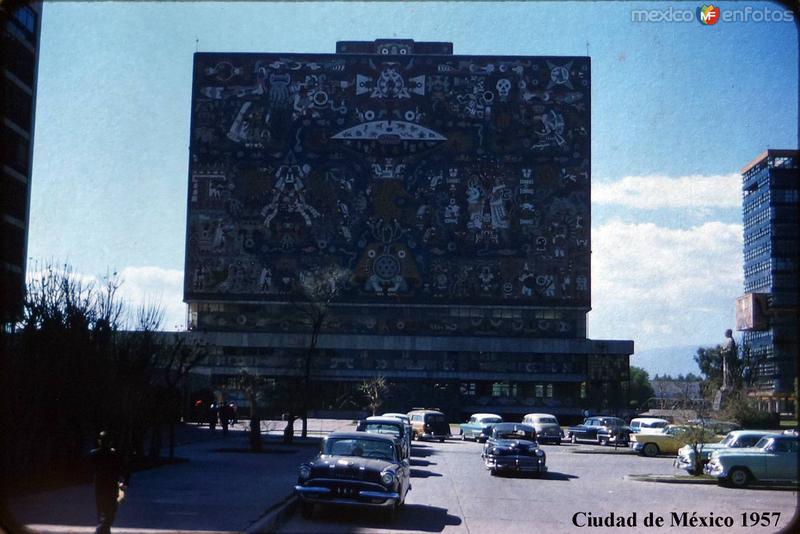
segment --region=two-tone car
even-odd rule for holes
[[[411,437],[404,422],[394,417],[372,416],[358,422],[356,427],[356,431],[361,432],[366,432],[389,435],[395,438],[400,442],[404,458],[410,457],[411,443]]]
[[[409,416],[412,428],[412,439],[419,440],[425,439],[430,440],[437,440],[442,443],[446,438],[450,437],[450,428],[445,415],[440,410],[426,409],[419,408],[411,411],[407,414]]]
[[[485,444],[482,456],[486,468],[494,475],[501,473],[532,473],[538,476],[547,471],[545,452],[539,448],[535,429],[531,426],[520,423],[499,423],[493,427],[492,434]]]
[[[567,433],[568,439],[573,443],[580,441],[587,441],[602,444],[608,443],[612,436],[615,436],[617,431],[621,429],[627,428],[625,421],[617,417],[607,416],[593,416],[585,419],[581,424],[569,427]],[[627,438],[627,431],[625,435]]]
[[[319,454],[311,461],[301,464],[297,483],[294,489],[300,500],[302,515],[308,518],[312,516],[317,505],[370,507],[382,509],[386,519],[391,519],[397,507],[404,503],[407,493],[411,488],[409,461],[402,457],[402,451],[397,440],[389,436],[364,432],[334,432],[323,438]]]
[[[554,415],[542,413],[531,413],[525,415],[522,420],[523,424],[531,425],[536,431],[538,443],[553,443],[560,446],[564,434],[557,419]]]
[[[460,436],[462,440],[474,440],[478,442],[485,442],[491,434],[493,426],[504,421],[502,417],[496,414],[484,413],[477,413],[472,415],[466,422],[459,425],[460,431]]]
[[[720,484],[742,488],[754,482],[790,482],[796,484],[798,480],[798,455],[800,448],[797,436],[787,435],[768,435],[760,439],[753,447],[734,449],[722,449],[712,452],[709,461],[703,470],[707,474],[716,477]]]
[[[655,431],[634,433],[630,435],[630,447],[635,451],[645,456],[654,457],[660,454],[676,454],[680,448],[689,443],[715,443],[721,440],[722,436],[714,434],[713,430],[687,425],[670,425],[665,428]]]
[[[698,443],[695,448],[699,454],[699,462],[695,462],[695,449],[690,445],[685,445],[679,449],[677,456],[673,463],[675,467],[686,470],[689,474],[698,474],[702,473],[703,468],[708,461],[712,452],[724,449],[734,449],[752,447],[764,436],[777,434],[779,432],[764,430],[736,430],[728,433],[723,440],[717,443]]]

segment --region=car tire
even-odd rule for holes
[[[608,444],[608,438],[604,437],[598,437],[598,444],[602,446],[604,446]]]
[[[444,438],[439,438],[439,443],[443,443],[444,442]]]
[[[312,519],[314,511],[315,504],[303,501],[300,506],[301,508],[301,514],[304,519]]]
[[[575,434],[572,434],[570,438],[572,444],[577,444],[577,439]]]
[[[750,480],[750,475],[749,471],[745,468],[741,467],[735,467],[730,470],[727,479],[728,484],[733,487],[738,488],[744,488],[749,484]]]
[[[643,455],[649,457],[653,457],[658,456],[660,450],[657,444],[651,442],[644,444],[642,451]]]
[[[493,476],[497,476],[498,474],[496,470],[494,469],[490,469],[490,475]]]
[[[555,441],[555,445],[556,445],[560,446],[561,444],[561,439],[559,439]]]

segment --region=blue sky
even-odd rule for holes
[[[184,324],[181,296],[185,228],[192,54],[199,51],[276,52],[334,52],[336,40],[369,40],[394,37],[454,42],[455,54],[586,55],[592,56],[593,310],[589,316],[589,337],[634,339],[637,349],[718,342],[733,323],[733,301],[742,291],[739,169],[764,149],[797,147],[798,35],[793,22],[725,22],[706,27],[698,22],[633,22],[632,10],[692,10],[703,2],[539,2],[338,2],[219,3],[49,2],[44,5],[34,151],[29,257],[41,260],[69,261],[78,272],[93,277],[114,268],[124,274],[126,295],[133,303],[159,298],[167,312],[166,328]],[[745,10],[778,12],[780,4],[757,2],[722,2],[721,11]]]

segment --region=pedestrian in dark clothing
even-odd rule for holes
[[[218,409],[216,403],[211,403],[209,411],[209,427],[212,432],[215,430],[217,422],[218,416]]]
[[[220,406],[219,415],[220,423],[224,436],[227,436],[228,432],[229,425],[230,419],[230,409],[228,405],[224,403]]]
[[[98,447],[90,452],[90,457],[95,469],[94,481],[96,505],[98,518],[98,524],[95,534],[109,534],[117,511],[121,488],[124,492],[129,480],[129,474],[124,467],[121,456],[116,449],[112,448],[110,438],[107,432],[103,431],[98,436]]]

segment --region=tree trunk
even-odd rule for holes
[[[284,430],[283,437],[283,444],[290,444],[293,442],[294,432],[294,422],[296,418],[294,413],[290,412],[288,418],[287,424]]]
[[[260,434],[261,426],[261,422],[259,418],[255,416],[251,416],[250,423],[249,422],[250,427],[249,438],[251,451],[257,452],[261,450],[261,432]]]
[[[174,459],[175,439],[175,422],[170,420],[169,427],[169,459],[172,460]]]

